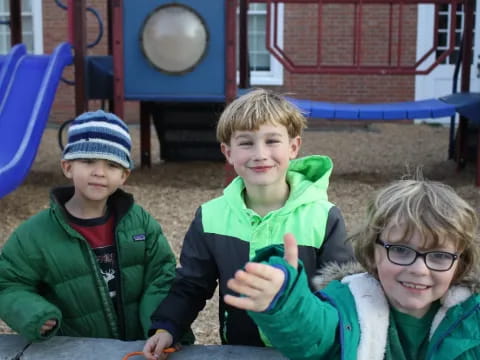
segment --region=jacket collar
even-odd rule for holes
[[[132,195],[118,188],[109,198],[107,204],[110,209],[113,213],[115,217],[117,223],[128,211],[133,205],[134,200]],[[57,187],[51,190],[50,194],[51,204],[52,208],[56,208],[60,210],[60,212],[65,219],[66,217],[64,204],[74,195],[74,186],[64,186],[62,187]]]
[[[386,347],[389,322],[389,306],[381,285],[377,279],[364,271],[360,264],[353,262],[340,265],[333,263],[328,265],[322,270],[321,274],[313,279],[314,286],[318,289],[324,288],[331,280],[339,280],[348,287],[354,299],[361,333],[357,354],[357,360],[383,360]],[[430,340],[446,315],[449,309],[466,301],[472,294],[476,293],[473,289],[478,290],[478,286],[472,287],[473,279],[479,279],[473,274],[469,274],[464,282],[451,287],[440,301],[441,305],[432,322],[429,336]]]
[[[360,340],[357,351],[357,360],[383,360],[387,342],[390,309],[382,288],[377,279],[367,273],[359,273],[361,274],[350,275],[344,278],[341,282],[348,286],[355,300],[355,304],[358,316],[361,332]],[[445,317],[448,310],[466,300],[472,295],[472,291],[465,286],[457,285],[450,288],[441,300],[441,306],[435,316],[430,329],[429,339],[431,339],[440,324]]]
[[[290,186],[290,194],[288,199],[284,206],[278,210],[281,214],[286,214],[305,203],[316,202],[320,200],[328,201],[327,190],[330,176],[333,166],[332,160],[328,156],[313,155],[297,159],[291,160],[289,166],[286,176],[287,181]],[[244,196],[245,184],[241,177],[236,177],[223,191],[224,197],[234,211],[245,213],[252,211],[245,206]]]

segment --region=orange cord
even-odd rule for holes
[[[138,356],[143,355],[143,352],[131,352],[124,356],[122,360],[126,360],[133,356]],[[162,351],[165,353],[172,353],[176,351],[176,348],[172,347],[168,347],[170,348],[166,348]]]

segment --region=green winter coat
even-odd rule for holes
[[[314,295],[309,289],[303,266],[299,265],[298,272],[286,263],[276,249],[261,254],[263,260],[268,259],[269,264],[278,264],[284,267],[289,274],[287,286],[278,300],[271,309],[262,313],[249,312],[249,314],[275,347],[291,360],[305,359],[380,360],[384,360],[389,323],[389,306],[379,282],[368,273],[360,273],[343,277],[342,281],[334,280],[323,290]],[[480,359],[480,296],[478,292],[478,277],[471,276],[475,284],[453,286],[441,300],[442,304],[432,323],[426,360],[459,360]],[[346,267],[333,266],[344,273]],[[278,252],[272,256],[272,251]]]
[[[55,335],[107,338],[130,340],[145,339],[150,325],[150,315],[167,293],[175,274],[175,258],[157,221],[142,208],[135,204],[131,195],[119,190],[109,198],[109,207],[115,217],[115,247],[117,268],[117,302],[115,306],[109,295],[107,286],[100,272],[97,260],[87,241],[68,224],[63,204],[73,195],[73,188],[54,189],[52,193],[51,207],[30,218],[16,229],[4,246],[0,255],[0,317],[13,329],[31,341],[42,340]],[[40,336],[40,329],[47,319],[58,319],[59,326],[45,336]]]

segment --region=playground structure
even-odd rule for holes
[[[186,0],[171,2],[167,0],[108,1],[108,54],[101,56],[88,56],[86,40],[86,0],[69,0],[65,5],[56,0],[68,13],[69,40],[74,49],[75,82],[75,113],[79,114],[87,110],[89,99],[108,100],[112,111],[123,117],[125,100],[140,102],[141,152],[141,166],[150,166],[150,125],[152,118],[160,141],[161,155],[165,160],[222,159],[213,131],[218,115],[226,104],[231,101],[242,91],[248,91],[248,55],[246,17],[249,0],[228,1],[212,0],[205,2]],[[451,135],[450,157],[454,156],[459,168],[465,165],[469,121],[478,121],[479,95],[469,93],[470,69],[469,62],[472,56],[473,22],[473,0],[256,0],[267,5],[266,47],[288,71],[295,73],[380,74],[412,75],[428,73],[454,51],[454,42],[430,64],[425,63],[432,57],[433,47],[413,64],[405,64],[403,53],[406,45],[401,36],[407,7],[422,4],[449,4],[452,13],[451,22],[456,22],[455,10],[459,5],[465,8],[460,93],[440,99],[428,99],[421,101],[370,104],[330,103],[300,99],[292,99],[308,116],[330,119],[365,120],[388,120],[451,116],[458,112],[461,116],[457,133]],[[281,4],[288,6],[316,5],[318,13],[317,24],[318,36],[315,62],[307,65],[297,64],[295,59],[278,44],[277,12]],[[351,7],[354,31],[352,35],[352,62],[348,64],[324,63],[323,44],[328,34],[322,34],[322,25],[330,5]],[[366,62],[362,45],[369,42],[362,34],[362,25],[373,5],[387,8],[389,28],[385,63],[373,64]],[[35,141],[28,142],[29,157],[14,153],[14,144],[6,156],[12,158],[25,158],[26,170],[8,174],[0,169],[0,176],[12,178],[11,185],[0,197],[11,191],[21,182],[33,160],[44,125],[40,125]],[[17,1],[10,0],[12,44],[21,42],[20,8]],[[480,186],[480,163],[478,166],[476,183]],[[239,66],[239,85],[237,85],[237,49]],[[454,39],[455,26],[451,26],[450,39]],[[24,131],[19,127],[13,127],[18,134]],[[192,37],[187,28],[194,31]]]
[[[153,2],[144,0],[133,3],[126,1],[109,2],[110,56],[104,58],[111,61],[111,87],[103,94],[110,94],[113,111],[122,117],[124,100],[140,101],[141,151],[141,166],[150,166],[150,122],[152,117],[160,141],[161,155],[164,159],[223,159],[213,138],[215,122],[223,107],[249,86],[247,26],[246,21],[248,4],[253,1],[240,0],[238,18],[238,46],[236,41],[237,15],[235,2],[217,0],[204,3],[188,0],[172,3],[166,0]],[[464,5],[464,24],[462,65],[466,65],[472,56],[473,12],[473,1],[428,0],[424,1],[340,0],[261,0],[254,2],[267,3],[266,48],[292,73],[388,74],[411,75],[428,73],[454,51],[455,12],[458,6]],[[479,103],[478,95],[448,97],[444,100],[430,99],[423,102],[408,102],[392,104],[332,104],[297,100],[297,104],[309,113],[309,109],[318,109],[309,115],[331,119],[350,119],[387,120],[449,116],[457,112],[461,114],[457,142],[451,133],[449,156],[454,157],[461,168],[465,165],[468,130],[468,117]],[[449,4],[451,13],[450,46],[430,64],[426,64],[434,51],[433,47],[413,64],[403,63],[402,56],[407,43],[394,40],[395,25],[400,39],[402,30],[402,17],[407,17],[405,7],[419,4]],[[319,31],[316,63],[308,66],[299,65],[277,43],[278,35],[277,12],[280,4],[305,5],[317,3]],[[353,62],[346,65],[322,64],[322,44],[325,40],[321,35],[322,11],[331,4],[353,6],[354,21],[353,46]],[[363,8],[369,5],[388,6],[390,31],[387,63],[374,65],[366,63],[362,54],[362,44],[367,42],[361,33],[362,18],[367,17]],[[94,61],[85,56],[85,20],[84,1],[77,1],[69,9],[69,19],[74,19],[72,42],[78,55],[76,67],[86,68],[80,61],[85,60],[89,70]],[[147,27],[155,17],[161,18],[161,13],[178,16],[178,25],[173,19],[169,24],[181,33],[176,40],[182,45],[169,48],[167,32],[163,39],[160,26],[158,43],[148,44]],[[178,13],[190,16],[202,35],[197,39],[182,35],[182,17]],[[85,110],[83,106],[91,96],[80,85],[85,76],[76,77],[77,114]],[[469,93],[470,66],[461,66],[461,93]],[[185,55],[193,58],[183,69],[169,68]],[[378,110],[364,112],[365,118],[353,109],[361,107]],[[194,47],[200,43],[196,53],[185,53],[180,49]],[[236,55],[238,49],[239,84],[236,80]],[[155,63],[154,55],[159,57],[159,62],[165,61],[165,68]],[[155,54],[155,48],[164,49],[168,55]],[[476,181],[480,186],[480,173]]]
[[[213,137],[213,129],[221,109],[241,92],[249,88],[246,12],[250,0],[239,0],[238,45],[236,39],[237,15],[235,2],[216,0],[205,3],[189,0],[178,1],[174,3],[164,0],[154,2],[143,0],[135,3],[124,1],[109,2],[109,28],[112,33],[109,44],[111,55],[103,60],[111,62],[111,87],[102,93],[111,95],[113,111],[122,117],[124,100],[140,101],[141,149],[141,166],[150,166],[150,121],[152,117],[159,137],[162,158],[169,160],[222,158]],[[460,4],[465,7],[463,46],[463,60],[472,58],[473,0],[411,0],[407,1],[377,0],[259,0],[254,3],[267,3],[266,47],[290,72],[301,73],[378,74],[416,75],[428,73],[455,50],[455,11]],[[392,104],[373,104],[374,109],[382,109],[382,116],[362,117],[352,110],[360,105],[353,104],[332,104],[298,100],[297,105],[306,105],[321,110],[310,113],[327,119],[367,120],[388,120],[412,118],[403,114],[415,114],[416,118],[439,117],[447,114],[439,108],[449,108],[448,113],[459,112],[462,116],[459,126],[456,157],[460,167],[464,165],[465,147],[468,125],[465,109],[474,107],[480,102],[476,95],[469,95],[466,99],[458,96],[445,98],[447,105],[441,100],[433,99],[421,102],[407,102]],[[450,46],[431,63],[426,64],[434,52],[434,46],[413,64],[406,64],[402,57],[407,44],[401,39],[402,19],[407,17],[405,7],[419,4],[449,4],[451,13]],[[317,63],[307,66],[299,65],[277,43],[278,35],[277,12],[280,4],[318,5]],[[353,6],[354,27],[353,40],[353,62],[346,65],[322,64],[322,11],[331,4]],[[367,17],[363,8],[370,5],[388,6],[389,15],[388,61],[383,64],[367,64],[362,56],[362,44],[367,42],[361,31],[362,19]],[[74,20],[73,42],[80,61],[85,58],[87,70],[92,68],[91,64],[99,59],[92,60],[84,56],[86,48],[84,38],[85,28],[84,1],[76,1],[74,6],[69,7],[69,18]],[[170,19],[164,29],[157,23],[157,42],[152,42],[154,37],[148,34],[149,26],[162,17]],[[462,66],[461,93],[469,92],[470,66]],[[90,95],[79,86],[77,92],[77,106],[85,104]],[[184,32],[188,25],[198,30],[199,38],[186,36]],[[168,37],[172,35],[167,28],[173,28],[180,34],[175,38],[177,45],[169,43]],[[236,55],[238,49],[239,84],[236,80]],[[332,108],[337,109],[334,114],[328,114]],[[77,113],[86,110],[80,106]],[[184,51],[193,47],[193,52]],[[192,23],[181,23],[186,19]],[[83,76],[75,82],[82,82]]]

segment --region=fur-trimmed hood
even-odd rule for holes
[[[355,300],[355,306],[359,322],[361,335],[357,351],[357,360],[382,360],[384,357],[388,333],[390,308],[380,282],[372,275],[366,272],[364,268],[357,262],[351,262],[340,265],[332,263],[323,268],[320,274],[311,281],[317,290],[323,290],[332,280],[338,280],[343,284],[347,285]],[[474,275],[477,273],[473,271],[458,284],[452,285],[440,301],[441,305],[432,322],[429,337],[431,339],[439,325],[445,317],[448,310],[454,306],[465,301],[474,293],[480,293],[479,277]]]
[[[363,268],[361,264],[355,261],[352,261],[340,264],[332,262],[323,267],[318,273],[312,280],[313,287],[316,291],[324,289],[331,281],[336,280],[341,281],[345,277],[350,275],[362,273],[366,272],[365,268]]]

